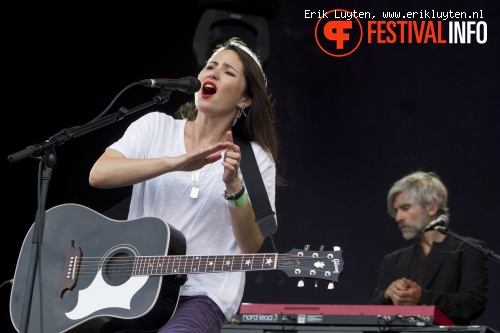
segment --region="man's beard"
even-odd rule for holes
[[[408,226],[405,228],[401,229],[402,235],[404,239],[409,240],[415,239],[417,237],[421,230],[421,228],[417,228],[412,226]]]
[[[406,228],[401,229],[404,239],[409,240],[417,238],[421,233],[425,226],[427,226],[430,222],[430,220],[427,221],[427,219],[424,221],[420,221],[417,226],[406,226]]]

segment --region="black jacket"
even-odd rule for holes
[[[434,305],[445,315],[457,325],[469,325],[472,320],[478,318],[484,311],[488,300],[489,284],[488,258],[485,253],[479,250],[461,242],[448,235],[442,243],[433,243],[433,248],[429,254],[430,263],[422,286],[421,305]],[[403,277],[408,277],[413,254],[419,244],[415,243],[414,245],[393,252],[385,256],[380,269],[379,278],[370,304],[392,304],[390,300],[386,300],[383,296],[385,290],[393,281]],[[484,247],[483,243],[475,239],[464,237],[471,242],[480,244]],[[456,251],[463,247],[464,251]]]

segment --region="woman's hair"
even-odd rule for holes
[[[278,161],[278,150],[279,146],[277,134],[274,125],[275,120],[274,115],[273,103],[268,92],[267,80],[258,57],[242,40],[236,37],[231,37],[221,44],[217,45],[212,54],[213,55],[223,50],[231,50],[237,53],[243,64],[243,73],[246,83],[246,89],[245,93],[252,98],[252,102],[250,106],[245,109],[245,114],[240,117],[232,128],[233,134],[238,136],[242,139],[249,141],[255,141],[267,151],[272,157],[276,165]],[[176,115],[189,120],[195,119],[197,114],[196,107],[194,102],[188,102],[180,107]],[[282,178],[277,177],[279,184]]]
[[[417,171],[406,176],[395,182],[389,191],[387,198],[387,208],[390,216],[395,217],[396,211],[393,206],[395,196],[401,192],[407,198],[411,199],[419,204],[424,209],[437,205],[437,214],[439,215],[443,214],[449,217],[449,208],[447,207],[448,193],[446,188],[437,175],[432,172]]]

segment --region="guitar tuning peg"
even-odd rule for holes
[[[304,246],[304,250],[309,250],[310,246],[311,245],[307,244]]]
[[[318,287],[318,280],[315,280],[314,284],[314,288],[317,289]]]
[[[319,250],[322,251],[323,251],[324,247],[325,246],[321,245]]]
[[[302,279],[300,280],[299,281],[297,287],[304,287],[304,280]]]
[[[340,251],[341,249],[341,247],[337,246],[335,246],[333,247],[334,251]]]
[[[330,289],[328,290],[333,289],[334,289],[334,283],[332,282],[331,281],[328,285],[327,289]]]

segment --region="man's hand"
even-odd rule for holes
[[[394,280],[384,293],[384,297],[391,300],[394,305],[415,305],[419,304],[421,296],[421,287],[415,282],[411,280],[406,278]]]

